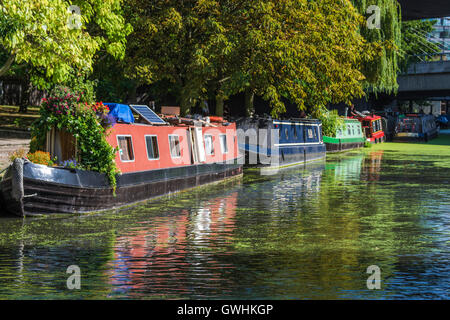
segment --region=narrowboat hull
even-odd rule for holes
[[[324,136],[324,141],[326,148],[327,153],[332,153],[339,152],[356,149],[364,147],[364,139],[356,139],[358,138],[352,139],[339,139],[331,137]]]
[[[0,182],[0,196],[3,200],[3,206],[7,213],[22,216],[41,214],[82,213],[112,209],[147,200],[155,197],[169,194],[191,188],[237,176],[242,174],[242,162],[238,159],[221,163],[201,164],[121,174],[117,176],[117,186],[115,195],[104,174],[88,171],[72,170],[61,168],[55,168],[34,164],[17,158],[9,168]]]
[[[323,136],[323,140],[326,146],[327,153],[340,152],[345,151],[363,147],[365,143],[365,138],[363,134],[362,127],[360,121],[356,119],[344,118],[344,124],[336,129],[333,137]]]
[[[256,147],[247,145],[239,145],[239,151],[243,154],[245,154],[245,167],[284,167],[297,165],[317,160],[324,159],[326,155],[325,150],[325,144],[316,144],[318,145],[306,146],[298,146],[296,147],[292,146],[280,147],[267,150],[269,151],[258,152]]]
[[[382,143],[385,142],[385,138],[384,134],[382,135],[375,136],[368,138],[367,137],[367,141],[372,144]]]
[[[426,133],[408,133],[404,132],[402,133],[398,133],[394,135],[393,142],[417,142],[422,141],[426,142],[437,137],[438,133],[436,129],[434,132]]]

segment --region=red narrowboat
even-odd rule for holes
[[[0,183],[0,195],[8,212],[21,216],[39,214],[66,213],[82,213],[115,208],[186,189],[236,176],[242,174],[243,161],[237,148],[236,125],[218,117],[195,120],[188,118],[158,116],[147,106],[108,104],[112,111],[116,110],[117,122],[112,128],[107,140],[112,147],[117,148],[115,162],[121,173],[116,176],[117,185],[115,190],[111,187],[105,174],[96,172],[35,164],[23,159],[16,159],[6,172]],[[64,135],[53,129],[48,140],[53,146],[48,147],[53,153],[64,154],[64,146],[60,139]],[[121,116],[131,114],[127,119]]]
[[[380,143],[385,141],[385,135],[383,129],[383,125],[381,116],[375,115],[362,115],[354,118],[358,119],[361,123],[361,125],[367,141],[371,143]]]

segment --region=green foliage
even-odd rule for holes
[[[237,88],[249,87],[252,91],[270,102],[273,108],[271,116],[277,116],[285,111],[283,96],[296,104],[301,111],[308,107],[310,111],[321,110],[330,103],[349,102],[355,97],[361,97],[363,93],[361,83],[364,78],[358,69],[360,63],[364,58],[365,48],[362,37],[358,33],[360,16],[349,1],[336,2],[331,0],[318,2],[304,1],[262,2],[254,3],[252,8],[237,25],[245,26],[237,29],[235,36],[243,38],[238,45],[238,50],[234,50],[233,65],[238,61],[243,61],[239,70],[232,75],[232,81],[225,84]],[[247,19],[251,22],[246,24]]]
[[[66,82],[64,86],[57,85],[53,87],[53,92],[59,92],[58,96],[59,95],[63,96],[65,94],[60,91],[66,89],[69,91],[67,88],[72,88],[69,90],[73,93],[71,94],[80,93],[80,98],[82,102],[86,102],[90,104],[94,103],[96,100],[96,89],[98,81],[96,80],[90,80],[85,77],[79,77],[73,76]]]
[[[399,63],[401,44],[401,17],[400,6],[397,0],[352,0],[355,6],[362,15],[369,17],[371,14],[366,13],[368,7],[375,4],[380,10],[380,29],[375,28],[371,29],[368,28],[366,18],[361,25],[360,32],[368,44],[368,48],[374,55],[373,61],[366,61],[361,66],[361,70],[366,78],[365,87],[375,93],[381,92],[390,93],[396,93],[398,88],[397,75],[399,68]]]
[[[0,76],[7,73],[13,63],[18,64],[25,64],[32,67],[31,81],[42,88],[48,88],[55,83],[64,83],[75,77],[80,77],[91,72],[95,52],[103,53],[103,51],[117,58],[124,57],[126,37],[131,31],[131,26],[125,23],[121,13],[120,5],[122,0],[79,0],[72,3],[81,7],[81,28],[72,28],[69,19],[72,14],[68,10],[70,3],[63,0],[2,0],[0,7],[0,46],[6,54],[6,59],[0,67]]]
[[[109,127],[101,125],[97,114],[99,104],[92,104],[89,97],[85,92],[77,93],[64,87],[57,87],[51,91],[49,99],[44,99],[40,109],[40,119],[32,125],[32,141],[29,148],[32,152],[39,148],[43,148],[47,132],[54,128],[63,129],[72,134],[77,140],[80,162],[85,169],[100,172],[106,174],[114,190],[116,186],[116,175],[118,172],[115,162],[115,156],[116,150],[110,146],[106,139]],[[106,112],[104,107],[102,111]]]
[[[15,127],[19,128],[23,126],[23,119],[21,118],[18,118],[14,119],[13,123]]]
[[[344,128],[345,130],[345,125],[344,120],[343,118],[339,116],[337,110],[323,110],[322,112],[318,113],[316,113],[316,118],[322,121],[322,129],[323,135],[330,137],[336,137],[336,133],[339,128]]]
[[[165,81],[170,84],[169,90],[176,92],[183,112],[189,112],[189,108],[206,97],[216,97],[218,102],[244,90],[260,96],[271,103],[273,116],[285,112],[283,97],[297,104],[299,109],[311,108],[320,109],[330,103],[348,102],[363,95],[362,84],[364,77],[358,69],[362,61],[369,59],[374,54],[368,51],[358,30],[362,19],[349,0],[338,1],[332,0],[315,1],[299,0],[266,1],[252,0],[225,0],[221,1],[207,0],[189,1],[167,0],[128,0],[125,12],[134,29],[128,43],[126,63],[126,74],[142,83],[152,84],[156,82]]]
[[[111,57],[106,57],[98,61],[94,66],[94,70],[91,77],[97,80],[95,84],[95,91],[97,99],[104,101],[122,102],[128,98],[131,92],[131,95],[136,87],[136,81],[125,76],[124,69],[124,63]]]

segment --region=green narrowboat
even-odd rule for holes
[[[350,119],[348,118],[344,120],[345,126],[338,129],[334,137],[323,136],[323,140],[326,146],[326,152],[339,152],[352,149],[363,147],[365,142],[365,137],[361,126],[361,122],[356,119]]]

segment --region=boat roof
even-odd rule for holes
[[[303,118],[291,118],[289,119],[285,119],[281,120],[277,119],[273,119],[273,123],[276,124],[284,124],[301,123],[310,123],[314,124],[322,122],[321,121],[317,119]]]
[[[381,119],[381,116],[375,115],[367,115],[363,117],[355,117],[350,119],[366,120],[372,120],[370,121]]]
[[[174,115],[157,114],[147,106],[141,105],[130,105],[118,103],[103,103],[109,107],[109,115],[112,115],[116,120],[118,122],[129,125],[163,126],[208,126],[215,127],[219,125],[229,125],[229,122],[220,117],[215,116],[194,118],[192,117],[181,117]],[[136,120],[134,115],[138,116]]]
[[[405,114],[404,117],[417,118],[433,117],[434,119],[434,116],[432,115],[427,114],[413,113],[407,113],[409,114]]]
[[[345,120],[343,121],[348,122],[359,122],[357,123],[361,122],[359,120],[355,118],[350,118],[348,117],[343,119]]]

